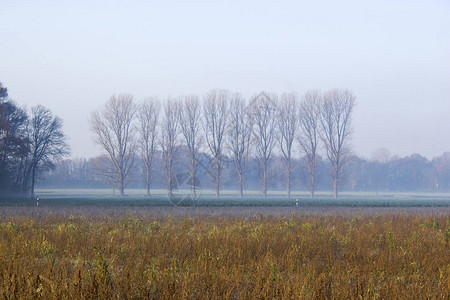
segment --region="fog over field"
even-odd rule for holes
[[[131,1],[107,0],[0,0],[0,295],[6,299],[438,299],[450,299],[450,0],[317,0],[224,0],[135,0]]]
[[[448,137],[450,102],[450,17],[450,2],[443,0],[421,1],[303,1],[162,1],[76,1],[70,2],[5,0],[0,5],[0,80],[8,89],[10,97],[21,105],[42,104],[62,118],[72,151],[72,157],[93,157],[100,153],[100,148],[95,146],[87,121],[92,111],[99,109],[113,94],[124,92],[132,94],[138,102],[149,96],[157,96],[163,100],[170,96],[203,95],[212,88],[223,88],[240,93],[247,98],[260,91],[280,93],[294,91],[302,94],[310,89],[328,90],[334,88],[349,88],[357,98],[353,116],[354,131],[352,139],[354,153],[369,158],[379,147],[385,147],[393,154],[402,156],[419,153],[430,159],[450,150],[450,141]]]

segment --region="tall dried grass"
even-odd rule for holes
[[[140,217],[136,216],[116,217],[96,217],[28,216],[0,217],[0,294],[2,298],[81,299],[97,298],[110,299],[142,298],[159,299],[247,299],[263,298],[302,299],[342,298],[349,299],[435,298],[450,299],[450,215],[429,216],[396,214],[391,215],[338,216],[248,217],[236,216],[218,217]]]

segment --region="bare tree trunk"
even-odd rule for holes
[[[150,169],[148,168],[146,168],[146,194],[149,198],[150,196],[150,183],[151,185],[150,178]]]
[[[217,167],[216,170],[216,178],[215,183],[216,193],[216,197],[219,198],[220,196],[220,182],[221,168]],[[219,165],[218,161],[216,164],[217,165]]]
[[[173,197],[173,186],[174,182],[173,181],[172,163],[173,158],[171,156],[169,152],[164,159],[165,168],[166,168],[167,185],[167,189],[168,197],[171,198]]]
[[[120,177],[119,190],[119,194],[121,197],[124,196],[124,181],[123,176]]]
[[[238,174],[239,176],[239,192],[240,198],[242,201],[243,197],[243,176],[242,174]]]
[[[196,185],[197,187],[196,178],[196,164],[194,160],[191,160],[191,195],[194,199],[197,197],[196,192]]]
[[[333,163],[333,176],[332,180],[333,184],[333,196],[336,200],[338,197],[339,179],[341,175],[340,172],[341,174],[340,168],[342,167],[341,162],[341,158],[338,156],[336,157]]]
[[[287,199],[290,199],[291,193],[291,162],[290,157],[287,162]]]
[[[35,187],[35,182],[36,172],[36,168],[34,167],[32,168],[31,185],[31,189],[30,193],[32,198],[36,197],[35,196],[35,191],[34,193]]]
[[[333,178],[333,194],[334,198],[336,198],[337,200],[338,196],[338,178],[334,177],[336,178]]]
[[[311,181],[310,186],[311,184],[310,190],[311,198],[314,198],[315,196],[315,167],[313,167],[312,170],[310,178],[310,183]]]
[[[332,178],[333,186],[333,196],[336,200],[338,197],[339,179],[341,174],[340,173],[340,169],[341,165],[340,162],[340,158],[338,157],[337,159],[336,157],[333,163],[333,174]]]
[[[170,169],[169,169],[167,174],[167,178],[171,178],[168,181],[167,190],[169,198],[172,198],[173,196],[173,185],[172,187],[173,181],[171,180],[172,178],[172,173]]]
[[[166,168],[167,176],[167,190],[169,198],[172,198],[173,196],[173,185],[174,183],[173,178],[174,178],[172,170],[173,158],[170,152],[165,159]],[[168,150],[169,152],[173,150],[172,148],[172,150]]]
[[[264,163],[263,178],[263,192],[264,198],[267,198],[267,188],[268,170],[268,166],[267,162]]]

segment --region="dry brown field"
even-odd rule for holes
[[[60,208],[1,207],[0,212],[0,297],[4,299],[266,299],[450,299],[450,212],[448,208],[304,208],[300,209],[271,207],[267,208],[108,208],[96,207]]]

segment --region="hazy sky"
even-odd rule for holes
[[[310,89],[348,88],[357,96],[357,106],[354,112],[354,132],[352,143],[357,154],[368,157],[381,146],[400,156],[420,153],[430,158],[450,150],[450,0],[307,1],[99,1],[1,0],[0,5],[0,82],[9,89],[10,96],[19,103],[31,106],[38,103],[47,106],[64,120],[64,131],[69,136],[73,156],[91,157],[101,152],[94,144],[87,120],[91,112],[99,108],[115,93],[132,93],[138,101],[148,96],[166,97],[193,94],[202,95],[212,88],[224,88],[241,93],[247,97],[262,90],[279,93],[295,90],[301,94]]]

